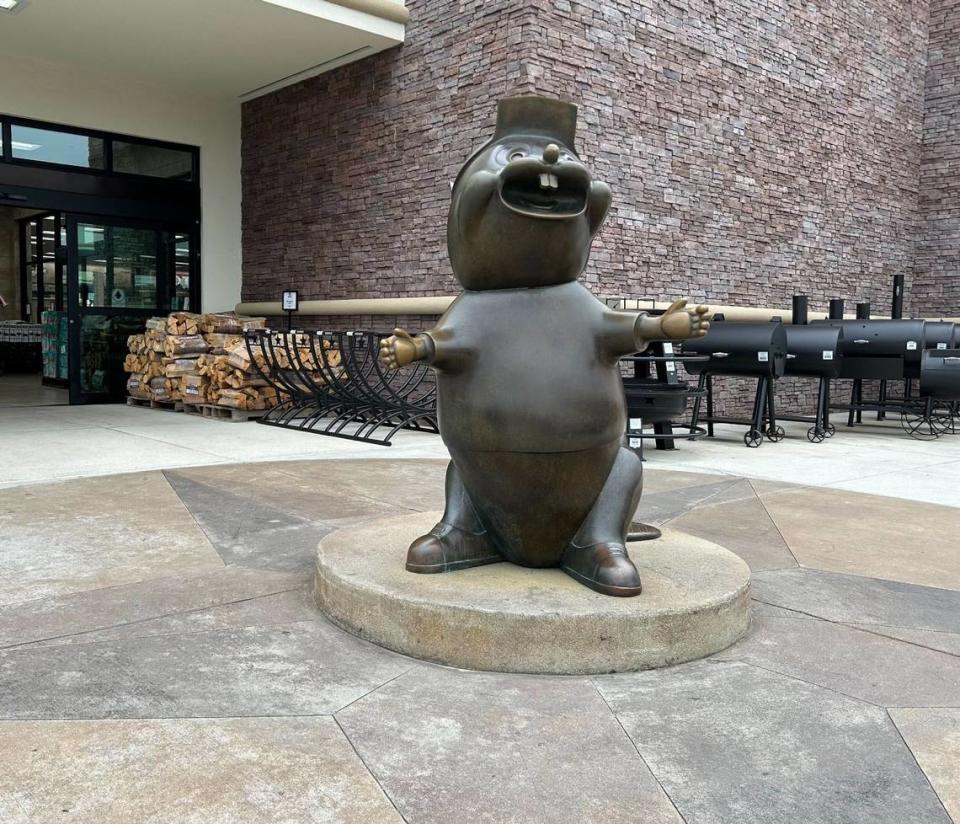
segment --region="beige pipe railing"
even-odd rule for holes
[[[306,300],[299,303],[299,314],[305,316],[384,315],[438,315],[443,313],[456,296],[427,296],[422,297],[319,300]],[[786,323],[792,323],[792,310],[784,308],[767,308],[724,305],[708,303],[713,313],[722,313],[727,321],[766,321],[777,315]],[[284,312],[279,301],[262,302],[244,302],[237,304],[236,311],[241,314],[256,316],[282,316]],[[628,309],[667,309],[670,301],[632,300],[627,301]],[[808,311],[808,318],[812,320],[828,318],[827,312]],[[960,318],[942,318],[950,322],[960,322]],[[846,318],[853,319],[856,315],[845,315]],[[874,320],[885,316],[873,316]],[[941,318],[929,318],[936,321]]]
[[[455,298],[451,296],[429,296],[427,297],[350,299],[328,300],[306,300],[299,303],[298,314],[306,316],[381,315],[441,315]],[[237,304],[236,311],[240,314],[256,316],[282,316],[284,312],[279,301],[269,302],[245,302]]]

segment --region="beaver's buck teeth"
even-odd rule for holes
[[[540,173],[540,187],[543,189],[559,189],[559,182],[557,176],[551,173]]]

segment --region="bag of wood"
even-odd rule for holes
[[[226,350],[228,346],[234,346],[238,344],[243,344],[243,339],[233,334],[214,332],[204,333],[205,339],[210,348],[209,351],[215,354],[223,354]]]
[[[243,327],[239,318],[234,312],[225,312],[223,313],[209,313],[202,315],[200,323],[201,331],[206,334],[238,334],[243,331]]]
[[[152,400],[165,401],[171,400],[168,388],[167,379],[161,376],[150,379],[149,384],[149,392]]]
[[[209,378],[201,375],[183,375],[180,380],[180,390],[183,400],[190,403],[208,403],[208,398]]]
[[[210,347],[201,335],[177,336],[168,334],[165,339],[164,344],[164,352],[167,357],[175,357],[181,355],[206,353]]]
[[[145,329],[148,331],[153,331],[166,332],[167,317],[152,317],[147,320],[145,324]]]
[[[171,335],[182,336],[197,335],[199,330],[200,315],[189,312],[173,312],[168,316],[166,324],[166,332]]]
[[[164,359],[164,375],[168,377],[178,377],[187,374],[199,374],[197,363],[199,356],[194,355],[174,358],[168,358]]]
[[[266,318],[262,317],[251,317],[239,316],[239,319],[242,330],[246,331],[266,328]]]
[[[227,359],[227,364],[231,367],[243,371],[249,371],[253,368],[249,352],[244,341],[237,345],[233,345],[226,351]]]
[[[131,374],[127,380],[126,387],[128,395],[135,398],[144,399],[149,399],[150,395],[143,375],[137,374]]]
[[[166,332],[157,330],[147,330],[144,334],[144,342],[145,348],[149,351],[161,353],[164,352],[165,341],[167,336]]]

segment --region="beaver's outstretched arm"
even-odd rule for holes
[[[677,300],[661,316],[653,316],[644,312],[640,313],[610,310],[605,311],[603,317],[602,345],[606,352],[616,358],[646,349],[650,342],[660,340],[679,340],[702,337],[709,331],[709,308],[703,305],[687,309],[687,300]]]
[[[424,333],[412,335],[400,328],[395,329],[393,335],[383,339],[380,344],[380,361],[386,368],[395,369],[413,362],[423,360],[437,368],[448,369],[453,368],[463,354],[460,348],[452,342],[449,330],[438,327]]]

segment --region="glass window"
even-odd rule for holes
[[[157,307],[157,234],[151,230],[84,224],[78,224],[79,286],[80,302],[83,307],[152,308]]]
[[[14,159],[61,164],[96,169],[104,169],[104,141],[99,138],[51,130],[29,127],[13,124],[11,128],[11,152]]]
[[[192,152],[151,145],[114,140],[112,144],[113,148],[113,171],[155,177],[184,180],[188,181],[192,179]]]

